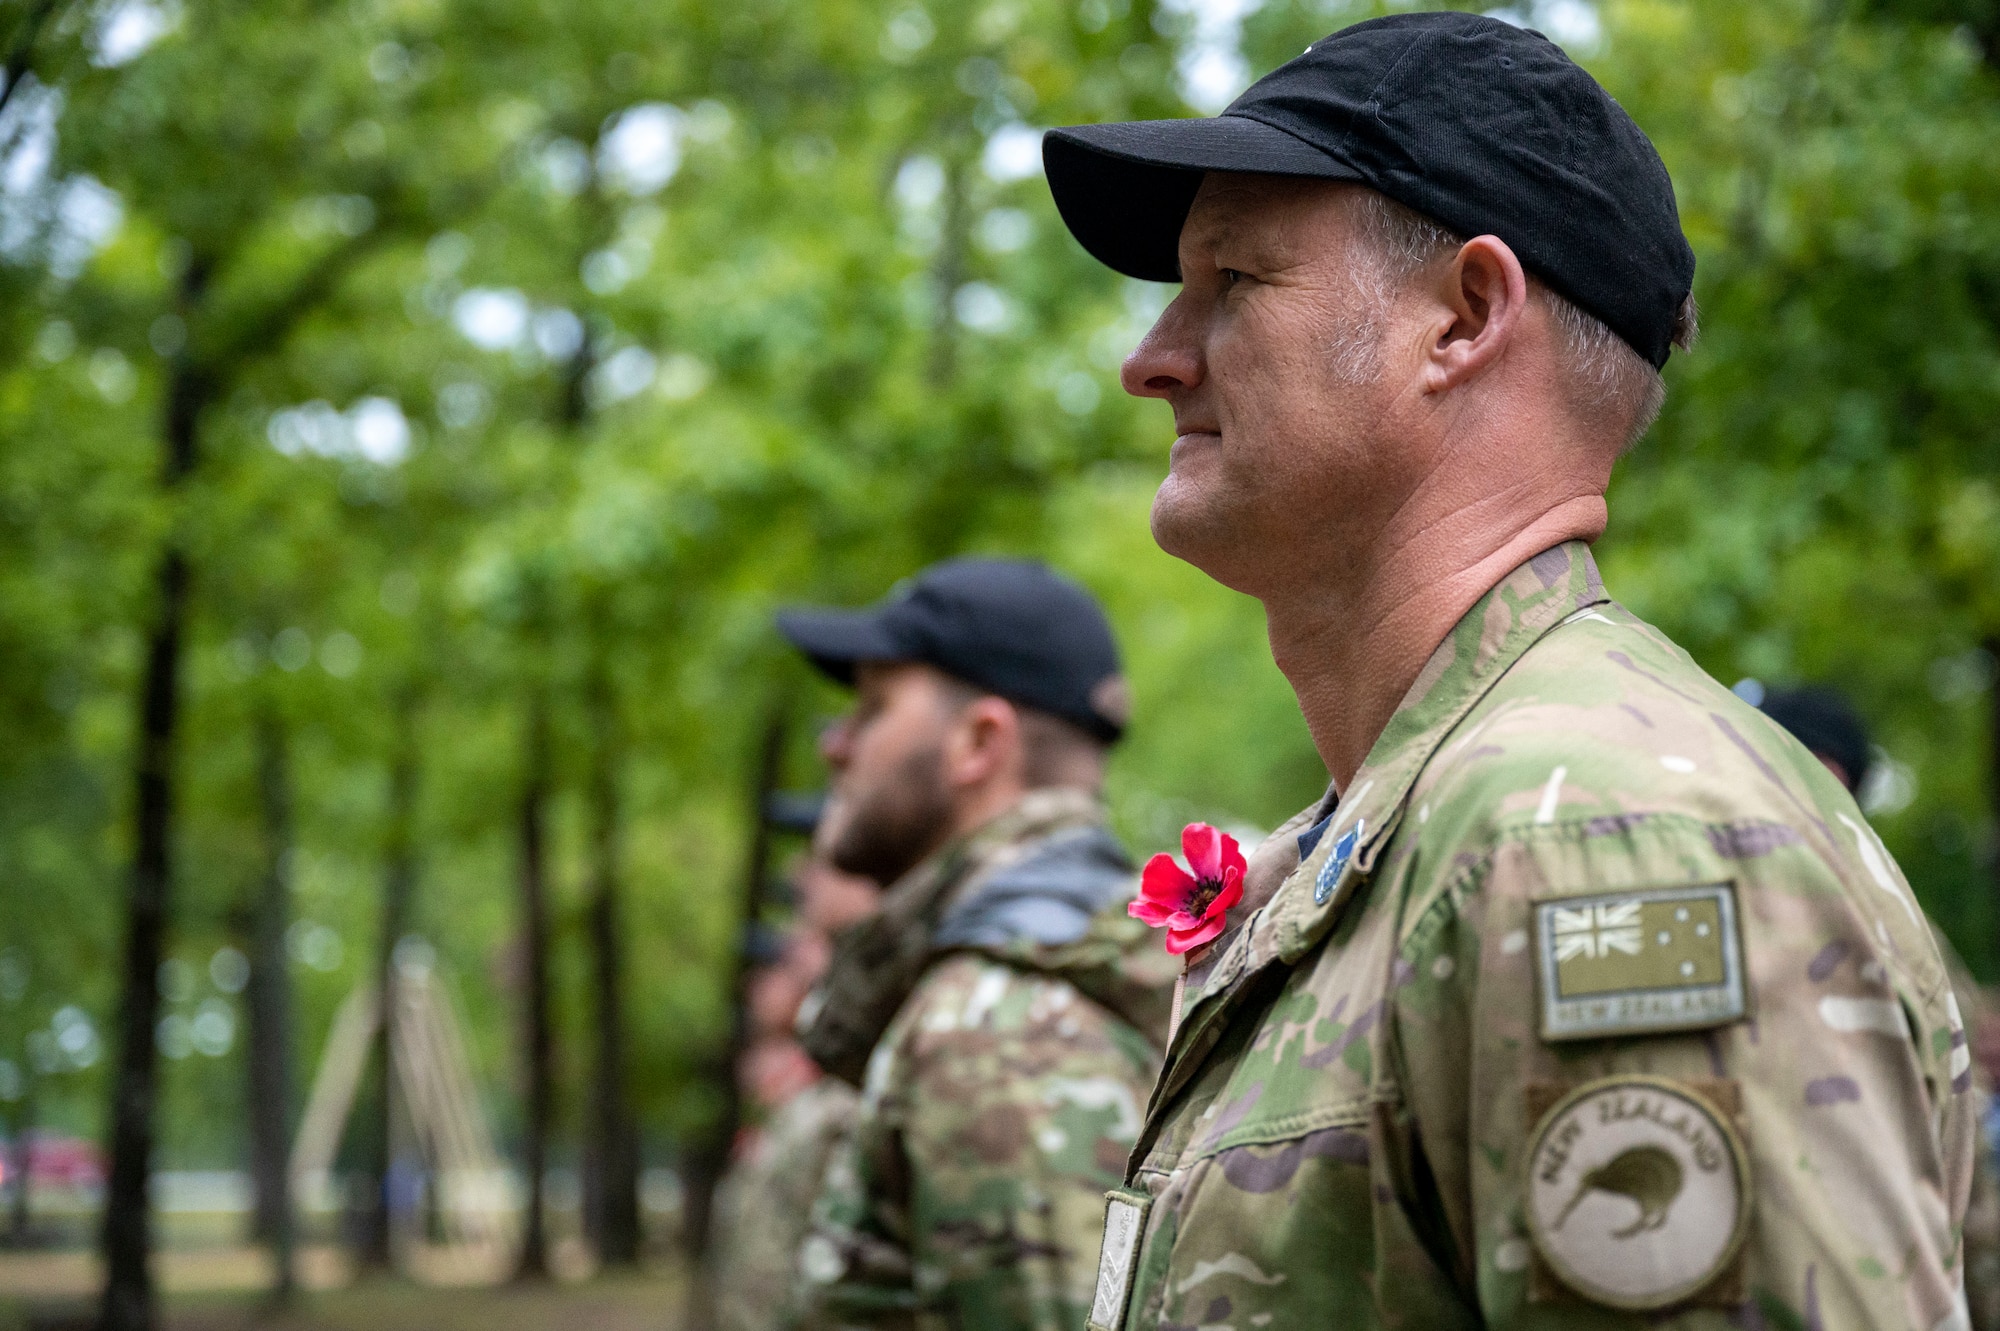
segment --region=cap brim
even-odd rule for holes
[[[832,610],[798,609],[779,612],[775,618],[777,630],[807,657],[814,666],[836,682],[851,687],[854,683],[856,663],[864,661],[892,661],[908,657],[875,610]]]
[[[1204,174],[1217,171],[1361,180],[1362,173],[1337,157],[1281,129],[1246,116],[1225,114],[1217,117],[1117,123],[1052,129],[1043,137],[1044,168],[1061,217],[1083,248],[1106,266],[1125,275],[1150,281],[1179,282],[1178,238]]]

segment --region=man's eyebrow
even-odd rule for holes
[[[1196,243],[1212,247],[1237,239],[1241,229],[1240,220],[1232,210],[1226,211],[1217,210],[1190,218],[1185,234]]]

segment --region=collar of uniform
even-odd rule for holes
[[[1001,869],[1021,859],[1041,838],[1072,827],[1102,825],[1107,817],[1103,802],[1095,793],[1072,787],[1048,787],[1027,792],[1017,803],[968,834],[956,847],[948,847],[934,854],[931,862],[951,858],[955,849],[960,859],[974,867],[943,900],[939,918]]]
[[[1241,928],[1228,935],[1220,953],[1190,975],[1161,1090],[1177,1079],[1174,1065],[1189,1059],[1222,1008],[1214,1000],[1236,990],[1243,978],[1275,961],[1294,962],[1320,940],[1374,866],[1398,823],[1416,776],[1460,721],[1541,636],[1565,619],[1609,599],[1587,544],[1574,540],[1541,553],[1509,574],[1468,611],[1433,653],[1334,809],[1330,824],[1306,856]],[[1350,830],[1360,829],[1323,900],[1315,900],[1318,879]],[[1279,829],[1288,838],[1325,814],[1330,794]]]
[[[1332,824],[1251,927],[1244,962],[1253,967],[1273,959],[1294,961],[1318,942],[1371,871],[1398,826],[1417,776],[1464,717],[1544,634],[1570,616],[1608,600],[1588,545],[1579,539],[1546,550],[1510,573],[1468,611],[1433,653],[1375,743],[1338,806]],[[1345,849],[1346,863],[1332,865],[1333,883],[1322,888],[1320,874],[1343,850],[1341,843],[1351,830],[1357,837]]]
[[[1195,1075],[1222,1036],[1228,1014],[1252,988],[1246,979],[1275,963],[1293,964],[1323,937],[1374,866],[1395,829],[1416,777],[1463,718],[1546,632],[1569,617],[1608,600],[1587,544],[1574,540],[1541,553],[1505,577],[1462,618],[1429,659],[1334,810],[1332,820],[1311,851],[1232,938],[1198,985],[1189,984],[1164,1068],[1148,1107],[1148,1124],[1131,1154],[1134,1164],[1145,1158],[1157,1136],[1159,1112]],[[1315,900],[1318,878],[1350,831],[1358,832],[1328,892]],[[1324,813],[1324,799],[1280,830],[1290,836]]]

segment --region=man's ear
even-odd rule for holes
[[[1013,705],[997,696],[987,695],[970,702],[956,717],[946,744],[946,779],[957,788],[983,785],[1021,761],[1022,741],[1019,716]]]
[[[1425,353],[1424,382],[1425,392],[1442,392],[1468,382],[1499,358],[1516,334],[1526,311],[1528,292],[1525,272],[1512,249],[1496,236],[1482,235],[1467,241],[1438,276],[1436,293],[1445,311],[1435,340]]]

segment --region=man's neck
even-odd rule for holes
[[[1570,539],[1593,537],[1604,525],[1602,498],[1573,498],[1489,541],[1468,546],[1445,523],[1427,527],[1405,542],[1382,541],[1387,555],[1357,564],[1358,575],[1350,580],[1303,585],[1264,599],[1272,655],[1294,689],[1317,749],[1338,790],[1345,791],[1430,656],[1465,614],[1508,574],[1537,554]]]
[[[940,840],[938,848],[966,837],[1017,806],[1028,792],[1024,785],[1016,781],[997,782],[973,792],[966,792],[954,810],[947,834]]]
[[[922,855],[881,886],[892,887],[920,867],[930,862],[947,849],[962,843],[999,819],[1018,809],[1032,797],[1041,796],[1045,806],[1054,797],[1073,803],[1094,803],[1101,797],[1099,789],[1089,786],[1064,784],[1031,788],[1011,783],[1001,788],[987,788],[959,806]]]

